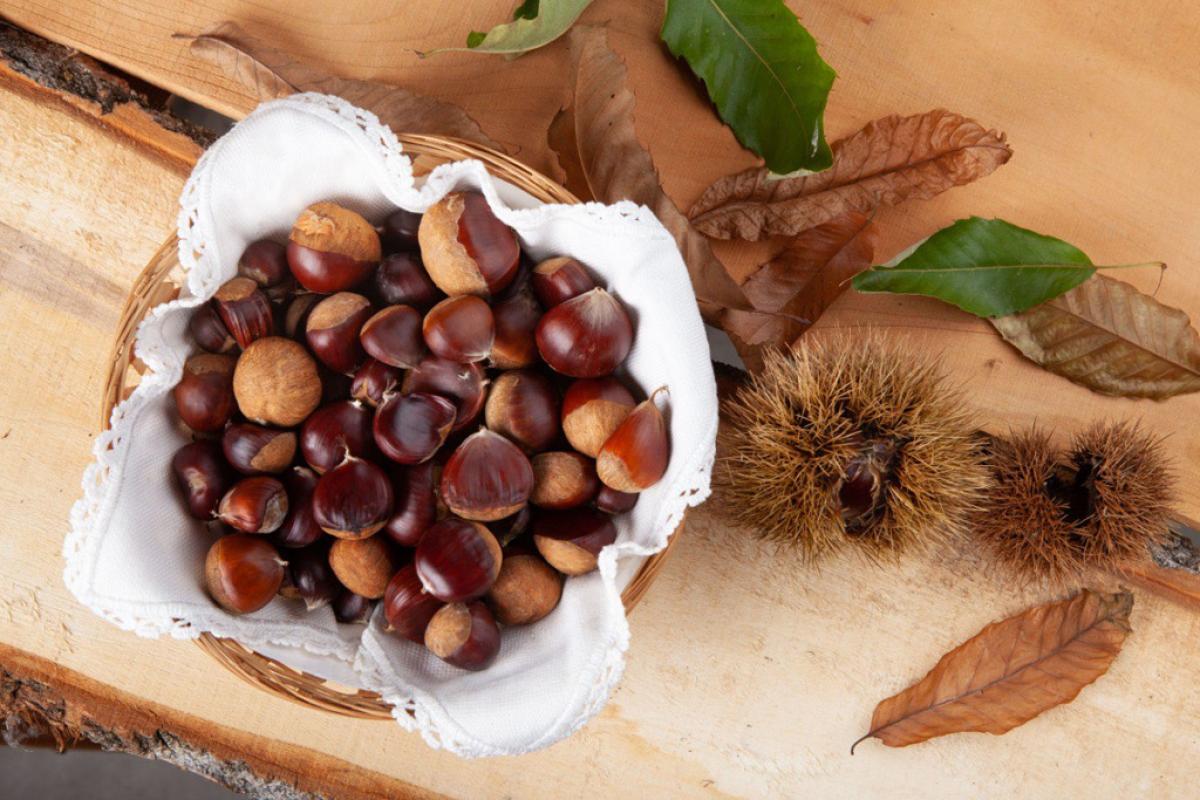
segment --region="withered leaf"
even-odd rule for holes
[[[223,22],[209,32],[198,36],[176,34],[176,38],[188,40],[191,52],[221,68],[260,101],[275,99],[300,91],[320,92],[339,96],[351,103],[374,112],[382,122],[398,133],[434,134],[458,137],[499,150],[504,149],[482,132],[478,124],[459,107],[383,83],[340,78],[299,60],[287,52],[248,35],[234,22]]]
[[[1200,390],[1200,337],[1185,312],[1165,305],[1130,285],[1098,273],[1089,280],[1054,299],[1018,314],[991,319],[994,328],[1024,355],[1049,370],[1102,394],[1159,399]]]
[[[741,287],[755,308],[763,311],[778,312],[778,316],[764,319],[762,328],[754,333],[746,332],[746,341],[752,345],[767,341],[790,342],[810,327],[847,286],[850,279],[873,263],[878,230],[867,216],[853,210],[790,239],[784,248],[749,277]]]
[[[1127,592],[1108,595],[1085,590],[1067,599],[1035,607],[1007,619],[990,625],[946,655],[921,681],[876,706],[869,732],[854,745],[871,736],[894,748],[957,732],[1004,733],[1036,717],[1045,710],[1072,701],[1083,688],[1105,673],[1119,652],[1127,634],[1134,596]]]
[[[579,158],[579,151],[575,136],[575,121],[573,109],[569,107],[558,110],[548,129],[548,143],[555,157],[553,164],[556,169],[555,179],[577,197],[583,200],[594,200]]]
[[[773,235],[794,235],[852,210],[867,213],[881,204],[895,205],[908,199],[926,199],[989,174],[1010,159],[1011,151],[1002,133],[986,129],[977,122],[942,109],[908,117],[890,116],[872,122],[858,132],[833,144],[833,167],[820,173],[777,179],[764,168],[753,168],[718,180],[706,190],[688,213],[696,229],[713,238],[757,240]]]
[[[634,96],[626,83],[626,65],[609,49],[604,28],[577,25],[569,34],[570,50],[574,67],[573,82],[569,89],[568,110],[574,125],[575,154],[559,152],[560,165],[577,161],[591,197],[606,204],[626,199],[649,207],[675,239],[687,266],[701,310],[709,322],[718,325],[725,309],[753,310],[741,290],[712,252],[709,242],[696,232],[663,190],[650,154],[639,144],[634,127]],[[559,120],[557,134],[550,137],[551,148],[569,146],[570,137],[563,134]]]

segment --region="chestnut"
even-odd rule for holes
[[[342,539],[362,539],[372,535],[382,528],[391,515],[393,500],[391,484],[383,470],[371,463],[349,455],[344,462],[321,476],[313,493],[312,506],[315,520],[325,532]]]
[[[594,458],[598,456],[603,444],[624,420],[636,405],[633,395],[615,378],[580,379],[572,383],[565,392],[562,405],[562,428],[569,443],[578,451]]]
[[[517,272],[520,250],[514,231],[496,218],[482,193],[471,191],[448,194],[426,211],[419,225],[418,238],[425,267],[431,279],[447,295],[473,295],[488,297],[501,291],[510,283]]]
[[[330,604],[343,589],[330,565],[330,547],[324,542],[318,542],[309,546],[291,552],[288,556],[285,581],[279,593],[286,598],[304,600],[308,612]]]
[[[183,445],[172,457],[172,469],[180,488],[184,494],[189,512],[193,517],[203,520],[211,520],[221,498],[227,490],[230,483],[229,469],[223,459],[219,445],[212,441],[202,440]]]
[[[303,346],[293,340],[280,337],[266,337],[251,344],[238,358],[233,377],[233,391],[242,414],[258,424],[292,427],[305,420],[320,403],[323,389],[316,365]]]
[[[264,607],[275,597],[284,579],[285,564],[272,544],[266,538],[242,534],[233,534],[217,539],[207,552],[204,571],[206,588],[213,600],[226,610],[236,614],[251,613]]]
[[[283,334],[292,339],[302,342],[306,342],[306,327],[308,317],[312,310],[325,296],[306,292],[296,296],[288,303],[283,320]]]
[[[395,253],[385,257],[376,271],[373,280],[373,295],[384,305],[404,304],[420,309],[429,308],[444,296],[429,277],[418,253]]]
[[[412,212],[402,209],[398,209],[385,217],[379,229],[379,233],[382,245],[387,252],[394,252],[416,251],[418,247],[418,230],[422,215],[416,212]]]
[[[269,533],[280,527],[288,511],[288,496],[282,483],[273,477],[255,476],[242,479],[226,492],[218,504],[217,519],[245,533]]]
[[[447,461],[441,474],[440,489],[442,498],[451,512],[468,520],[489,521],[498,520],[516,513],[528,500],[533,489],[534,475],[529,459],[517,446],[502,436],[486,429],[482,429],[463,440]]]
[[[430,619],[443,606],[443,602],[426,592],[423,587],[413,564],[407,564],[399,569],[392,577],[385,591],[383,603],[384,613],[388,623],[388,630],[418,644],[423,644],[425,631]]]
[[[382,309],[366,320],[359,333],[361,345],[368,355],[377,360],[394,367],[409,369],[415,367],[425,354],[425,343],[422,337],[422,317],[419,311],[409,305],[394,305]]]
[[[372,601],[343,588],[333,601],[332,606],[337,622],[345,624],[367,624],[374,606]]]
[[[425,632],[425,645],[432,653],[451,665],[467,670],[478,671],[485,669],[494,662],[500,647],[500,632],[491,612],[484,603],[477,601],[467,604],[454,602],[439,609],[430,620]]]
[[[614,543],[616,539],[616,529],[609,515],[585,507],[562,511],[543,511],[534,514],[532,526],[534,543],[543,558],[558,571],[570,576],[586,574],[596,568],[598,555],[603,548]]]
[[[234,372],[236,361],[232,356],[205,353],[193,356],[186,361],[181,379],[174,389],[173,394],[179,416],[188,427],[200,433],[213,433],[221,430],[234,412]]]
[[[634,508],[639,498],[639,494],[622,492],[601,484],[592,504],[599,510],[612,515],[630,512]]]
[[[534,623],[546,617],[557,605],[561,597],[564,576],[552,568],[537,554],[518,553],[505,556],[498,576],[486,597],[486,602],[500,623],[506,625],[521,625]]]
[[[539,353],[546,364],[559,373],[578,378],[600,377],[612,373],[625,359],[632,345],[633,331],[631,320],[620,302],[602,288],[596,288],[550,308],[543,316],[537,327],[536,340]]]
[[[371,455],[372,435],[372,411],[358,401],[342,401],[321,407],[304,422],[300,434],[300,450],[306,462],[320,475],[339,465],[349,455],[361,458]]]
[[[405,393],[422,392],[440,395],[453,401],[458,409],[452,431],[458,431],[474,423],[482,412],[486,396],[486,375],[482,366],[476,363],[462,364],[434,356],[428,356],[407,373],[401,386],[401,391]]]
[[[354,374],[350,387],[351,397],[372,407],[377,407],[383,402],[385,395],[393,393],[400,383],[402,375],[400,370],[375,359],[368,359]]]
[[[369,599],[383,598],[388,583],[399,566],[391,551],[388,541],[384,537],[374,536],[366,539],[338,539],[331,546],[328,557],[329,564],[337,578],[346,588]]]
[[[288,264],[292,273],[303,287],[313,292],[332,293],[349,289],[368,278],[380,260],[381,248],[379,237],[372,225],[360,215],[331,202],[319,202],[303,210],[293,225],[286,251]]]
[[[568,509],[588,503],[596,495],[600,486],[593,461],[580,453],[555,451],[542,453],[532,457],[531,461],[535,480],[530,502],[542,508],[555,509]]]
[[[199,306],[193,313],[189,320],[189,331],[199,347],[211,353],[228,353],[236,347],[237,343],[229,332],[212,302]]]
[[[570,257],[555,257],[539,263],[533,270],[532,279],[533,290],[541,303],[547,308],[551,308],[595,288],[596,284],[580,262]]]
[[[290,277],[285,246],[269,239],[260,239],[249,244],[243,252],[238,262],[238,275],[252,280],[260,287],[265,288],[274,287],[283,283]]]
[[[222,436],[222,447],[225,458],[233,468],[245,474],[279,473],[286,469],[292,462],[296,449],[296,437],[293,432],[269,428],[249,423],[241,423],[228,426]]]
[[[529,370],[515,370],[503,373],[495,381],[485,405],[485,421],[488,428],[507,437],[529,452],[535,452],[551,446],[559,434],[559,407],[558,394],[550,380],[542,374]]]
[[[655,402],[655,396],[664,389],[659,389],[649,398],[633,409],[621,424],[605,442],[597,458],[596,469],[600,479],[605,485],[620,491],[634,493],[645,490],[661,479],[668,465],[670,448],[664,417]]]
[[[315,521],[312,510],[312,497],[318,478],[312,470],[306,467],[296,466],[284,474],[283,481],[288,497],[288,512],[281,526],[271,534],[271,539],[277,546],[285,548],[301,548],[306,547],[321,539],[324,533]]]
[[[489,529],[497,539],[507,555],[508,549],[515,541],[519,540],[528,529],[531,521],[531,513],[530,508],[527,504],[515,514],[497,521],[487,523]]]
[[[531,366],[539,360],[534,333],[543,311],[527,282],[509,296],[497,301],[492,307],[495,335],[489,358],[491,366],[502,369],[513,369]]]
[[[370,302],[364,296],[348,292],[340,292],[320,301],[311,311],[306,322],[306,339],[311,350],[320,361],[335,372],[348,373],[352,371],[364,361],[366,356],[359,338],[360,330],[372,313]]]
[[[426,462],[393,470],[393,492],[395,500],[393,515],[383,530],[395,543],[407,547],[416,547],[427,528],[435,521],[437,513],[435,490],[435,472],[433,462]]]
[[[431,459],[445,441],[455,420],[456,412],[454,405],[444,397],[422,392],[415,392],[410,394],[388,396],[379,407],[375,415],[373,424],[374,440],[379,449],[390,459],[402,464],[417,464]]]
[[[495,335],[494,318],[489,304],[478,297],[470,295],[461,295],[446,298],[433,307],[424,317],[422,331],[426,345],[435,355],[455,362],[466,363],[481,361],[490,354]]]
[[[240,347],[244,348],[257,339],[272,335],[274,328],[274,320],[270,301],[259,289],[259,285],[249,278],[237,277],[220,286],[213,298],[219,315],[226,328]]]
[[[486,527],[478,523],[452,517],[437,522],[426,531],[416,549],[413,562],[420,581],[426,592],[445,602],[459,602],[483,596],[494,582],[501,568],[502,552],[499,543]]]
[[[351,391],[353,384],[353,379],[350,375],[334,372],[323,365],[318,365],[318,373],[322,384],[321,405],[327,405],[351,399]]]

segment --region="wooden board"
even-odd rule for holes
[[[632,643],[624,681],[601,716],[567,742],[523,758],[463,763],[386,723],[354,722],[307,710],[244,686],[189,643],[139,640],[93,617],[62,588],[59,548],[89,450],[111,332],[123,294],[172,224],[185,168],[160,148],[7,75],[0,83],[0,132],[0,180],[0,346],[6,354],[0,391],[0,647],[0,708],[12,706],[11,685],[32,680],[50,689],[50,704],[115,735],[107,744],[153,740],[188,744],[144,749],[196,769],[240,756],[256,778],[347,797],[416,795],[425,790],[463,797],[640,796],[1097,796],[1185,795],[1200,739],[1200,676],[1186,644],[1200,634],[1200,618],[1148,595],[1139,595],[1132,638],[1110,672],[1076,700],[1003,737],[963,735],[895,752],[870,743],[847,755],[877,701],[921,676],[945,650],[986,623],[1042,597],[1002,585],[970,552],[878,570],[845,559],[815,572],[798,569],[701,509],[657,583],[632,618]],[[1195,84],[1200,9],[1162,1],[1158,9],[1112,0],[1074,9],[1041,4],[877,2],[806,3],[801,14],[842,76],[831,100],[829,128],[840,134],[884,113],[947,106],[1009,131],[1017,156],[994,177],[926,204],[881,213],[886,255],[963,213],[995,214],[1067,238],[1106,262],[1161,258],[1173,263],[1159,295],[1200,317],[1200,287],[1189,247],[1198,232],[1191,192],[1198,176],[1187,145],[1200,120]],[[249,104],[230,83],[187,55],[170,33],[200,31],[227,17],[296,45],[298,52],[348,74],[386,78],[464,104],[490,133],[536,167],[548,160],[540,132],[558,104],[561,44],[508,65],[470,54],[420,62],[405,49],[449,41],[504,17],[508,2],[436,10],[351,1],[331,21],[316,2],[289,3],[287,14],[216,0],[187,4],[7,1],[4,16],[222,110],[243,113]],[[996,425],[1035,420],[1067,429],[1098,416],[1144,415],[1170,442],[1186,478],[1200,457],[1195,397],[1155,404],[1100,399],[1022,363],[987,327],[930,302],[850,295],[825,320],[826,325],[882,325],[938,349]],[[641,112],[638,125],[676,199],[686,206],[710,180],[750,162],[656,42],[657,5],[597,1],[586,18],[611,22],[614,43],[628,61]],[[1186,479],[1183,508],[1197,518],[1200,489]],[[754,262],[749,248],[722,253],[744,268]],[[1156,276],[1126,276],[1151,289]]]

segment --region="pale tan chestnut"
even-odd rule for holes
[[[572,452],[552,451],[534,455],[531,460],[534,476],[534,487],[529,501],[539,507],[553,509],[565,509],[583,505],[596,496],[600,486],[593,461],[582,454]]]
[[[593,458],[597,457],[604,443],[620,425],[636,405],[633,395],[616,378],[578,379],[566,390],[562,405],[562,429],[570,445],[580,452]]]
[[[383,597],[389,582],[399,566],[385,537],[373,536],[363,539],[337,539],[329,549],[329,563],[336,577],[349,590],[368,599],[377,599]]]
[[[605,442],[597,458],[596,467],[599,478],[605,485],[622,492],[632,493],[641,492],[658,482],[665,472],[669,461],[670,447],[664,417],[655,402],[655,396],[666,389],[660,388],[630,412],[623,422]]]
[[[499,575],[489,591],[486,599],[496,619],[504,625],[520,625],[534,623],[546,617],[560,602],[563,584],[563,576],[552,568],[538,555],[531,553],[523,553],[505,557]]]
[[[319,405],[322,394],[322,386],[316,364],[302,345],[290,339],[279,337],[265,337],[252,342],[238,358],[233,377],[233,389],[239,408],[244,416],[257,423],[287,427],[292,427],[304,421]]]

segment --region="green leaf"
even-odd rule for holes
[[[1097,269],[1083,252],[1064,241],[1021,228],[1002,220],[973,218],[958,221],[936,233],[893,266],[877,266],[853,278],[853,285],[858,291],[925,295],[943,300],[980,317],[994,317],[1021,312],[1064,293],[1091,277]]]
[[[511,59],[550,43],[565,33],[593,0],[524,0],[514,11],[513,21],[495,26],[488,33],[473,31],[468,34],[465,48],[442,48],[426,52],[422,56],[445,52],[461,52],[466,51],[505,55]]]
[[[818,55],[816,42],[781,0],[668,0],[661,36],[674,56],[684,58],[695,74],[703,80],[718,112],[744,146],[763,157],[769,170],[778,174],[827,169],[832,163],[832,153],[823,133],[823,112],[836,72]]]

